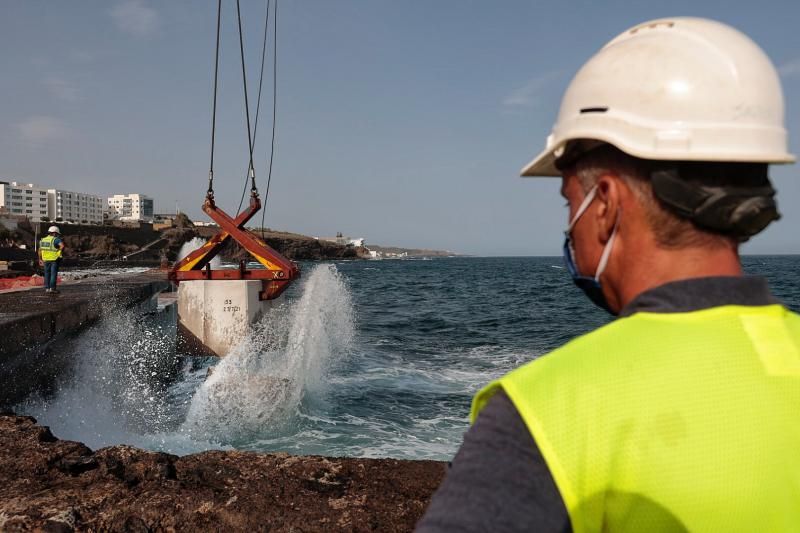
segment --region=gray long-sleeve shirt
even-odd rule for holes
[[[548,467],[527,427],[511,401],[504,392],[500,391],[491,398],[467,433],[446,477],[434,496],[426,513],[417,526],[417,531],[423,533],[446,532],[462,532],[571,531],[568,513]],[[629,316],[640,311],[663,313],[687,312],[725,305],[757,306],[779,303],[770,293],[766,281],[761,277],[710,277],[671,282],[642,293],[623,309],[619,316]]]

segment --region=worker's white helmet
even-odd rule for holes
[[[60,231],[58,227],[56,226],[50,226],[48,229],[48,233],[56,233],[60,234]]]
[[[547,140],[545,150],[521,171],[523,176],[560,176],[555,164],[571,140],[588,139],[606,142],[633,156],[653,160],[713,161],[767,163],[792,163],[795,157],[787,150],[783,97],[778,74],[766,54],[746,35],[722,23],[700,18],[674,18],[656,20],[635,26],[610,41],[580,69],[566,90],[557,120]]]

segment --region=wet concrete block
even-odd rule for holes
[[[223,357],[246,336],[252,323],[258,320],[277,300],[259,301],[259,294],[262,289],[262,283],[257,280],[194,280],[180,282],[178,292],[178,343],[181,351],[202,355],[211,354]]]

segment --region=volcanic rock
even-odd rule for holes
[[[410,531],[423,513],[432,494],[444,476],[444,462],[296,456],[235,451],[210,451],[181,457],[119,445],[92,451],[82,443],[60,440],[32,418],[3,413],[0,417],[0,530],[5,531],[274,531]]]

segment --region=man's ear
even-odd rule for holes
[[[595,215],[597,219],[598,239],[605,244],[609,239],[612,233],[618,217],[620,208],[622,191],[622,185],[619,179],[615,176],[604,174],[598,179],[597,186],[597,207],[595,211]]]

